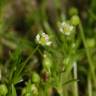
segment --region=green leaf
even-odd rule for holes
[[[63,85],[70,84],[68,83],[78,82],[80,80],[74,79],[66,81]]]
[[[12,85],[12,96],[17,96],[16,91],[16,90],[13,84]]]

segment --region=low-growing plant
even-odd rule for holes
[[[69,7],[64,8],[65,10],[61,7],[63,3],[63,0],[59,1],[60,0],[53,0],[51,6],[51,1],[43,0],[39,2],[35,0],[28,0],[30,1],[22,0],[18,1],[14,0],[9,2],[5,0],[1,0],[0,7],[0,13],[1,11],[0,18],[0,96],[96,96],[96,68],[95,64],[96,60],[95,59],[96,55],[95,50],[96,45],[95,42],[96,30],[94,22],[96,20],[94,11],[96,5],[94,0],[91,1],[90,8],[83,12],[80,8],[76,7],[78,5],[76,0],[75,2],[77,5],[73,7],[70,2],[66,0],[65,4],[69,3]],[[16,7],[18,9],[20,6],[20,10],[16,11]],[[85,6],[82,6],[82,10],[83,8]],[[6,5],[8,8],[7,10]],[[55,13],[56,10],[56,15]]]

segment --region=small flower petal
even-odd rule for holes
[[[36,41],[40,44],[44,46],[45,45],[50,46],[52,42],[49,40],[49,37],[46,33],[42,32],[41,34],[37,34],[36,39]]]
[[[64,33],[66,35],[70,35],[74,28],[73,26],[66,22],[62,22],[61,25],[59,22],[59,28],[60,32]]]

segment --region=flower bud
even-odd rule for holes
[[[72,16],[71,20],[71,24],[73,24],[75,26],[79,25],[80,21],[80,20],[79,16],[75,15],[73,16]]]
[[[1,84],[0,87],[0,96],[4,95],[5,96],[8,92],[8,90],[5,84]]]
[[[91,48],[95,47],[95,41],[92,37],[92,39],[87,39],[86,42],[88,47]]]
[[[73,7],[71,9],[70,7],[69,14],[71,16],[79,14],[78,13],[78,12],[77,8]]]
[[[51,68],[52,64],[51,58],[45,54],[44,57],[43,61],[43,65],[44,69],[50,70],[49,69]]]
[[[40,81],[40,76],[35,72],[33,72],[32,77],[32,82],[35,83],[39,83]]]
[[[31,87],[32,94],[36,96],[38,95],[38,89],[35,84],[32,84]]]

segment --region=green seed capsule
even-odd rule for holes
[[[5,84],[1,84],[0,87],[0,96],[3,95],[5,96],[8,92],[8,90]]]
[[[37,83],[41,82],[40,81],[40,77],[35,71],[32,75],[32,82]]]
[[[43,62],[43,66],[44,68],[49,70],[50,69],[52,65],[52,62],[50,58],[51,57],[45,56]]]
[[[75,27],[76,26],[80,23],[80,19],[79,16],[75,15],[73,17],[72,15],[71,21],[71,25],[72,23]]]
[[[87,43],[87,47],[91,48],[95,47],[95,41],[92,37],[92,39],[87,39],[86,42]]]
[[[69,14],[71,16],[79,14],[78,13],[78,12],[77,8],[73,7],[71,9],[70,7]]]

